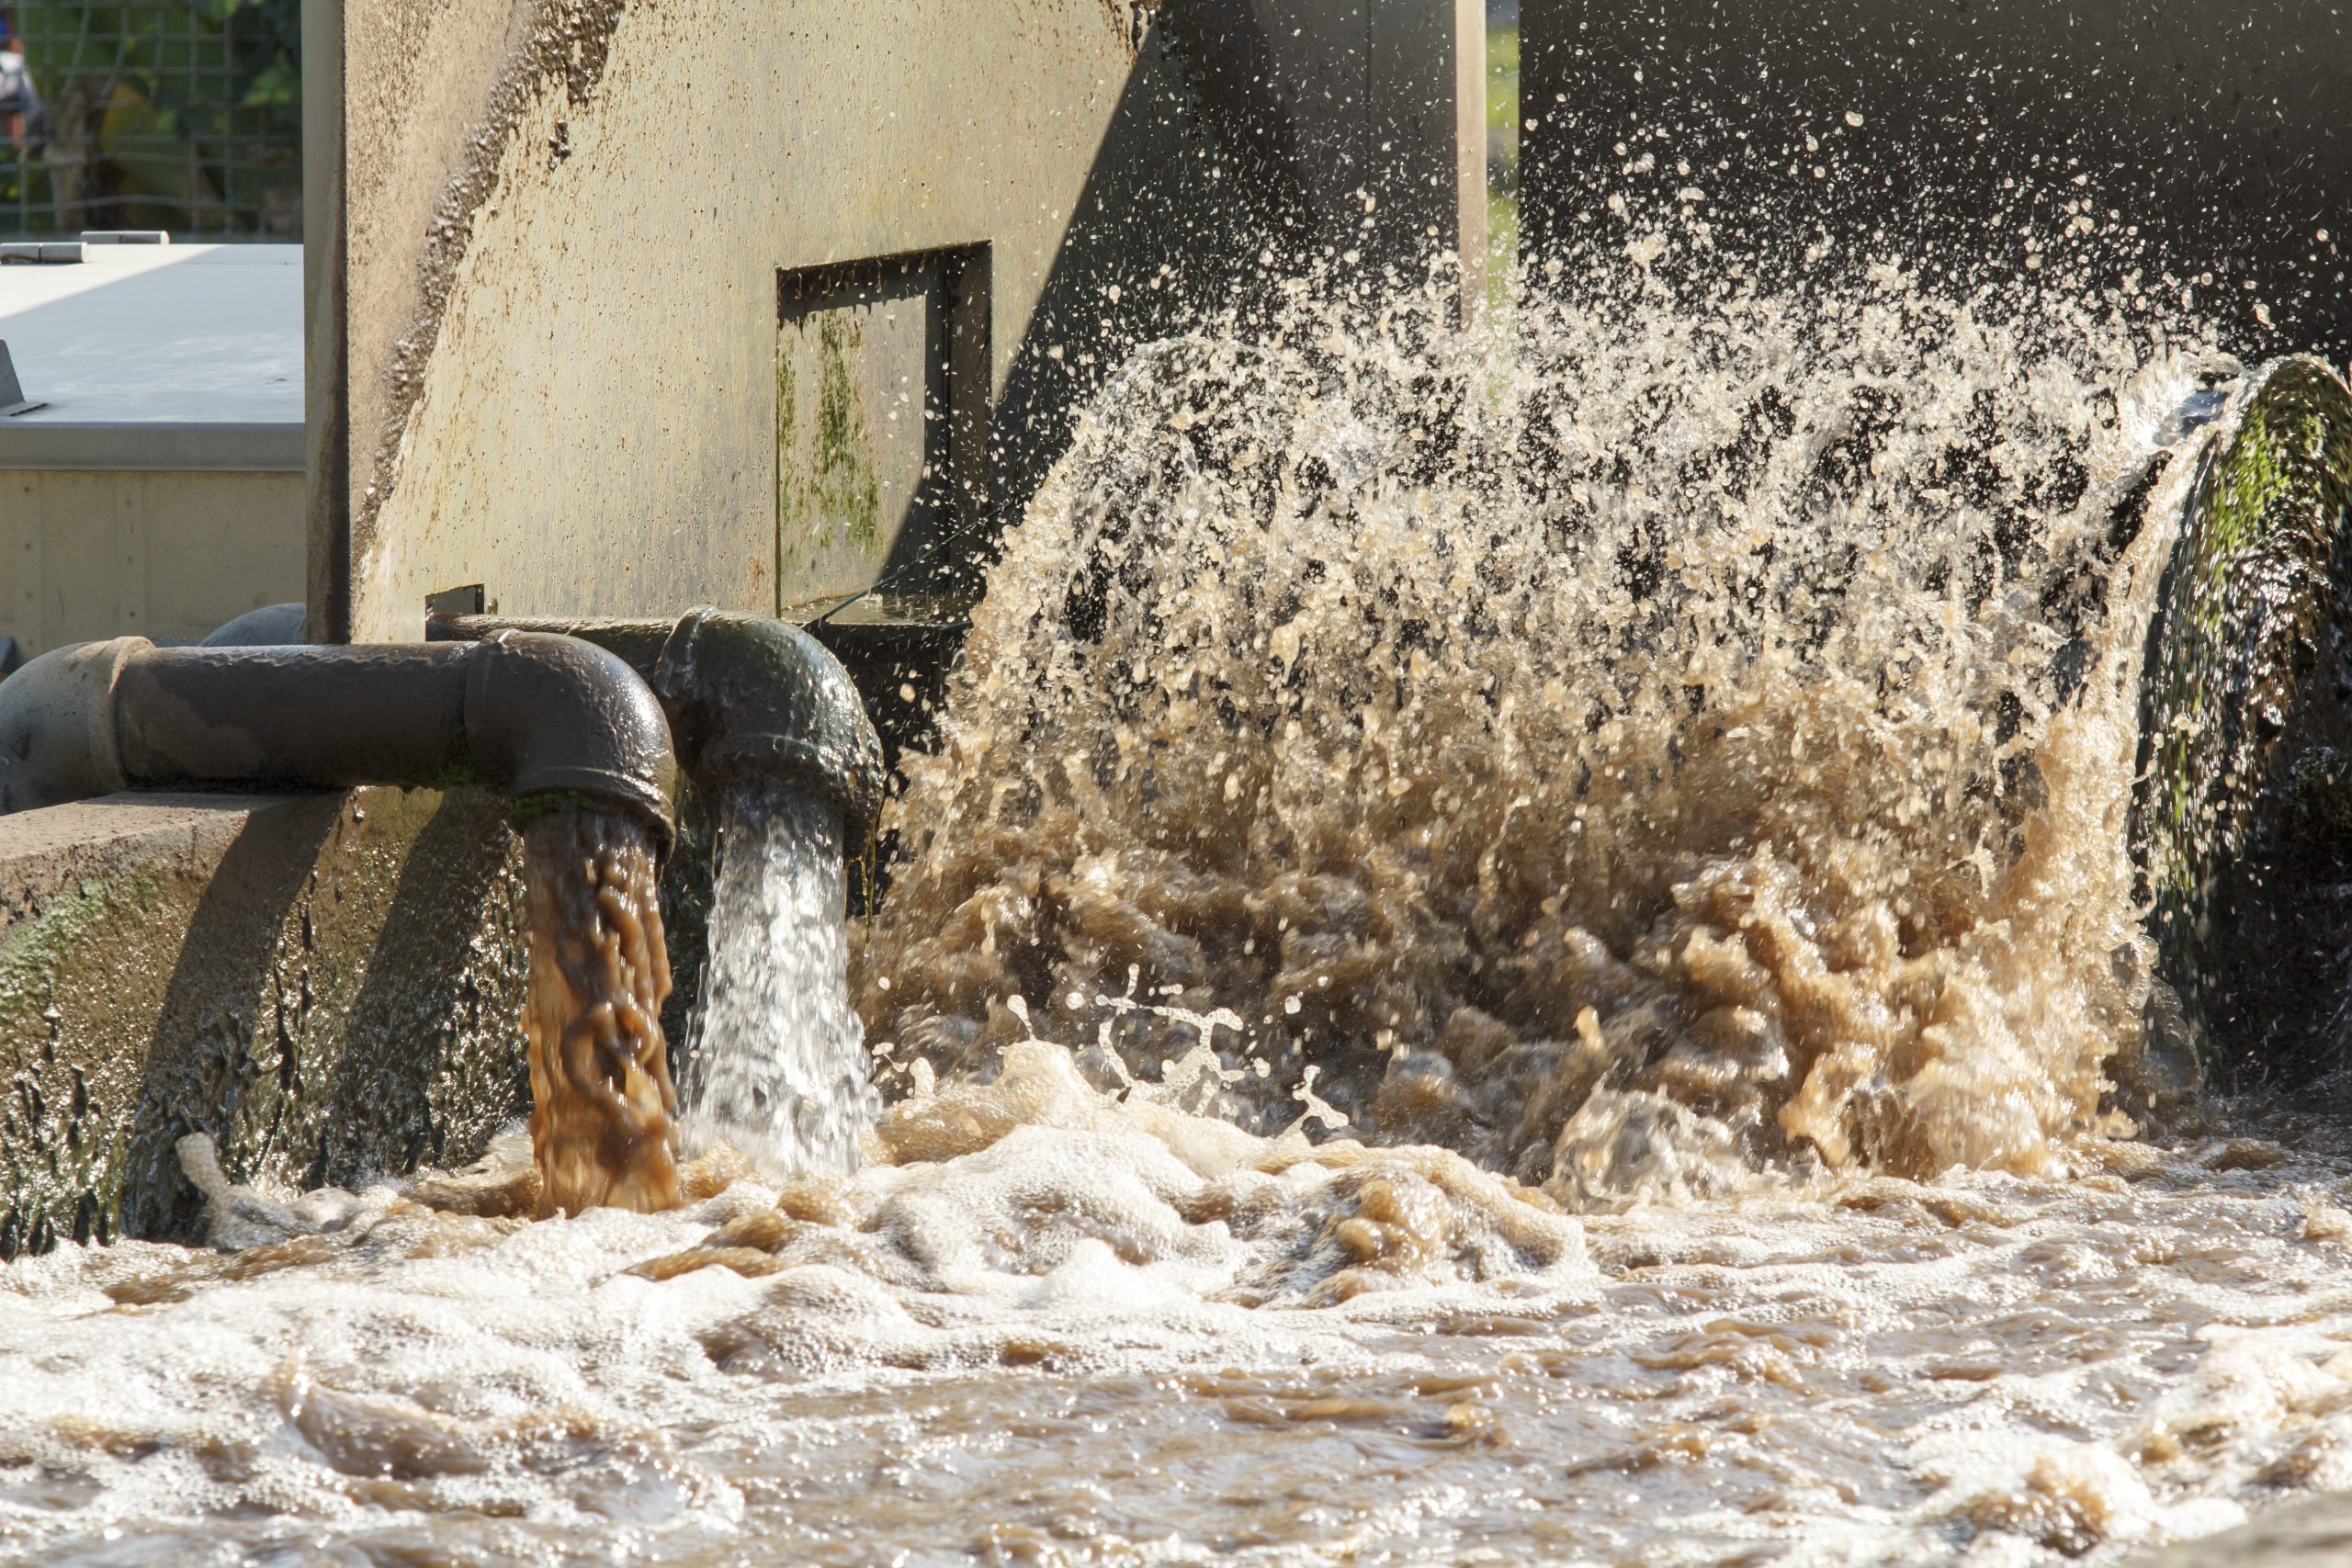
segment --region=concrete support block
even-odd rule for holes
[[[0,1242],[3,1256],[65,1238],[188,1235],[199,1210],[180,1172],[174,1145],[190,1131],[210,1134],[232,1177],[311,1186],[475,1156],[496,1127],[528,1110],[519,1014],[525,973],[517,853],[496,799],[475,792],[368,790],[302,797],[123,796],[0,818]]]

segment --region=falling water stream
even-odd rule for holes
[[[839,808],[808,797],[794,784],[751,777],[729,783],[720,809],[716,884],[710,918],[711,946],[686,1049],[685,1108],[680,1128],[685,1145],[697,1152],[729,1145],[771,1180],[814,1172],[852,1172],[860,1164],[860,1139],[880,1111],[859,1023],[847,1000],[843,825]]]
[[[658,852],[648,827],[616,812],[573,808],[541,815],[525,829],[530,976],[525,1013],[533,1109],[530,1132],[539,1186],[535,1210],[540,1217],[605,1205],[641,1211],[673,1209],[679,1201],[673,1121],[677,1106],[659,1010],[672,986],[665,935],[658,901]]]
[[[1273,317],[1217,323],[1146,349],[1115,375],[995,567],[931,756],[912,760],[889,822],[903,849],[877,915],[842,931],[837,820],[801,802],[741,795],[729,806],[707,1008],[687,1054],[678,1209],[530,1217],[541,1187],[519,1131],[474,1168],[300,1197],[235,1184],[192,1142],[212,1245],[68,1247],[0,1269],[0,1543],[72,1562],[2026,1563],[2111,1559],[2352,1478],[2352,1126],[2325,1079],[2286,1103],[2199,1093],[2131,844],[2144,651],[2178,517],[2242,369],[2185,310],[2087,288],[1961,288],[1891,261],[1797,295],[1701,268],[1678,284],[1639,236],[1577,299],[1458,330],[1442,291],[1343,312],[1304,286]],[[626,999],[658,1008],[650,949]]]

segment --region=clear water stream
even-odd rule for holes
[[[860,1024],[847,999],[842,823],[840,811],[768,779],[730,783],[723,803],[702,1003],[690,1024],[680,1132],[686,1148],[702,1152],[725,1142],[746,1156],[771,1180],[814,1171],[854,1171],[860,1160],[860,1139],[880,1111]]]

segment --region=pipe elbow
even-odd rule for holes
[[[511,801],[527,815],[533,801],[575,795],[625,807],[651,821],[666,844],[675,829],[672,803],[678,772],[670,729],[659,700],[620,657],[576,637],[508,630],[469,649],[464,718],[467,758],[485,777],[501,781]]]
[[[623,659],[582,640],[544,634],[508,632],[479,644],[157,648],[138,637],[54,650],[0,683],[0,814],[65,803],[133,787],[345,788],[373,784],[434,788],[471,782],[501,792],[526,816],[547,800],[582,796],[647,818],[666,844],[673,834],[676,763],[667,723],[657,697]]]
[[[559,633],[611,650],[647,681],[666,713],[684,771],[700,781],[754,772],[786,778],[808,794],[839,807],[853,836],[866,831],[879,814],[886,779],[881,742],[848,671],[831,651],[800,628],[775,618],[704,606],[676,620],[579,619],[510,620],[483,615],[429,619],[427,637],[453,643],[516,633]]]
[[[840,809],[853,836],[870,829],[882,806],[885,774],[880,739],[848,672],[834,656],[803,630],[779,619],[703,607],[680,618],[664,642],[651,675],[692,772],[714,779],[750,773],[780,776]]]
[[[114,691],[123,667],[133,654],[153,647],[147,639],[136,637],[62,647],[39,656],[0,683],[0,815],[86,799],[130,787],[117,743],[114,718]]]

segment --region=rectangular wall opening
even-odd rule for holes
[[[775,495],[777,611],[787,617],[805,615],[866,591],[928,596],[977,591],[974,555],[989,522],[989,430],[991,369],[988,247],[980,244],[780,272],[776,357]]]

